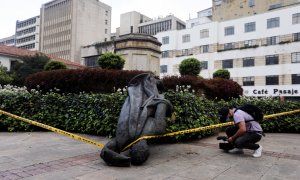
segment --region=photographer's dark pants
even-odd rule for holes
[[[262,135],[257,132],[246,132],[245,134],[239,137],[235,140],[234,145],[237,148],[244,149],[248,149],[255,150],[259,148],[259,145],[254,143],[260,141]],[[239,128],[236,126],[231,126],[227,128],[226,129],[226,133],[228,137],[230,137],[234,135],[238,130]]]

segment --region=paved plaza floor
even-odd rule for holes
[[[280,180],[298,180],[300,176],[300,134],[289,134],[267,133],[260,143],[263,147],[263,154],[261,158],[253,158],[251,150],[244,153],[239,155],[226,153],[218,149],[218,142],[215,136],[188,142],[169,144],[160,144],[150,145],[150,157],[142,166],[120,167],[113,167],[107,166],[99,156],[101,150],[96,146],[72,139],[62,135],[51,132],[32,132],[14,133],[0,132],[0,179],[53,180],[132,180],[209,180],[269,180],[273,179]],[[109,139],[102,137],[81,135],[101,143],[105,144]]]

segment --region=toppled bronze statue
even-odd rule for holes
[[[170,102],[164,98],[163,94],[159,94],[159,90],[163,89],[162,82],[152,74],[148,73],[144,73],[136,76],[129,82],[128,89],[128,95],[122,107],[117,126],[115,138],[108,142],[102,150],[100,156],[108,165],[115,166],[130,166],[130,164],[136,165],[140,165],[146,161],[149,156],[149,148],[146,140],[141,140],[136,143],[129,149],[123,152],[122,151],[127,145],[142,136],[163,134],[165,132],[166,124],[165,117],[170,115],[172,110],[172,106]]]

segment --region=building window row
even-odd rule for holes
[[[17,44],[19,44],[30,41],[34,41],[35,39],[35,35],[30,36],[19,39],[17,39]]]
[[[28,26],[36,23],[36,18],[35,18],[21,22],[17,22],[17,26],[16,24],[17,28],[20,28]]]
[[[153,35],[157,34],[159,32],[171,30],[172,26],[172,22],[171,20],[168,20],[164,21],[148,25],[142,26],[139,27],[139,33],[141,33]]]
[[[265,65],[274,65],[279,64],[279,55],[277,54],[273,55],[269,55],[265,56]],[[244,58],[243,59],[243,67],[250,67],[255,66],[255,58],[253,57],[246,57]],[[233,68],[233,59],[228,59],[226,60],[222,60],[222,67],[223,69],[228,68]],[[300,63],[300,52],[293,52],[295,53],[291,53],[291,63]]]
[[[209,29],[204,29],[200,30],[200,37],[201,39],[206,38],[210,37],[209,36]]]
[[[17,48],[28,49],[34,49],[35,47],[35,43],[31,43],[33,44],[23,45],[25,46],[20,46]]]
[[[279,75],[268,75],[270,76],[265,76],[265,85],[279,85]],[[254,86],[255,84],[255,77],[253,76],[249,76],[247,77],[243,77],[243,86]],[[300,74],[291,74],[291,84],[300,84]]]
[[[70,20],[63,21],[49,25],[48,25],[44,27],[44,31],[48,31],[59,28],[63,28],[62,27],[71,25],[71,20],[69,19]]]
[[[276,17],[268,19],[267,20],[267,29],[275,28],[280,27],[280,17]],[[249,32],[253,32],[256,31],[256,22],[248,22],[244,24],[244,31],[245,33]],[[226,36],[233,35],[235,34],[234,30],[234,26],[229,26],[224,28],[224,35]],[[297,13],[292,15],[292,24],[299,24],[300,22],[300,13]]]
[[[32,27],[24,30],[18,31],[16,33],[17,36],[20,36],[35,32],[36,31],[36,27]]]

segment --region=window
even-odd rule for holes
[[[107,28],[106,30],[105,28],[105,34],[109,33],[108,32]]]
[[[273,75],[271,76],[266,76],[266,85],[278,85],[279,83],[279,79],[278,75]]]
[[[292,24],[299,24],[300,22],[300,13],[295,13],[297,14],[293,14],[292,17]]]
[[[249,7],[255,6],[255,0],[248,0],[248,3]]]
[[[279,27],[280,25],[280,18],[278,17],[275,18],[267,19],[267,27],[268,29],[273,28]]]
[[[243,77],[243,86],[254,86],[254,76],[250,76],[248,77]]]
[[[169,56],[169,51],[162,51],[162,58],[168,58]]]
[[[182,36],[182,41],[183,43],[188,42],[190,42],[190,35],[188,34]]]
[[[208,53],[209,51],[209,45],[202,45],[204,46],[200,46],[201,52],[204,53]]]
[[[85,60],[85,65],[88,67],[97,67],[98,66],[97,62],[97,58],[98,60],[99,56],[89,56],[91,57],[86,57]]]
[[[300,52],[294,52],[296,53],[292,53],[291,59],[292,57],[292,63],[300,63]]]
[[[208,69],[208,61],[201,61],[201,68],[204,70]]]
[[[245,22],[244,27],[245,30],[243,31],[247,32],[251,32],[256,31],[256,23],[254,22],[248,22],[250,23],[246,23]]]
[[[293,33],[293,41],[300,41],[300,32],[298,33]]]
[[[105,14],[107,17],[108,15],[108,11],[106,9]]]
[[[248,58],[243,58],[243,67],[249,67],[254,66],[254,58],[252,57],[246,57]]]
[[[300,74],[292,74],[292,84],[300,84]]]
[[[184,56],[188,56],[189,54],[189,53],[188,49],[183,49],[182,52],[183,57]]]
[[[225,27],[225,31],[224,29],[225,33],[225,36],[234,35],[234,26],[228,26],[230,27]]]
[[[166,37],[162,37],[162,44],[169,44],[169,36],[164,36]]]
[[[272,65],[280,63],[279,62],[279,56],[277,55],[270,55],[265,57],[266,61],[266,65]]]
[[[209,29],[204,29],[200,30],[200,38],[208,38],[209,36]]]
[[[245,40],[244,42],[244,46],[247,47],[255,46],[256,44],[256,40]]]
[[[167,65],[161,65],[160,68],[160,73],[167,73],[168,67]]]
[[[279,37],[278,36],[274,36],[272,37],[267,37],[267,45],[275,45],[279,43]]]
[[[228,50],[236,48],[234,46],[234,43],[225,43],[224,46],[224,50]]]
[[[105,20],[105,24],[108,25],[108,20]]]
[[[222,67],[223,69],[228,68],[233,68],[233,59],[229,59],[227,60],[223,60],[222,63]]]

